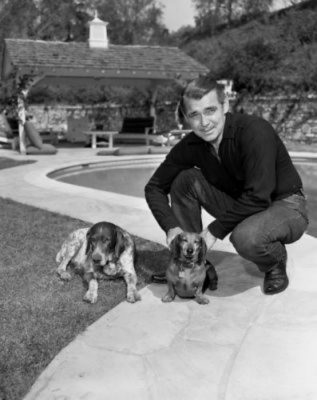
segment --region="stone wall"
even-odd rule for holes
[[[283,138],[292,140],[307,141],[307,142],[317,140],[317,95],[307,95],[303,97],[289,96],[270,96],[244,97],[241,102],[236,108],[236,111],[244,112],[258,115],[271,122],[277,131]]]
[[[244,97],[240,103],[235,107],[236,111],[259,115],[271,122],[279,134],[285,139],[310,142],[317,140],[317,95],[312,95],[301,98],[292,96],[270,96]],[[33,116],[33,120],[38,129],[42,131],[52,129],[59,132],[67,131],[67,118],[79,119],[88,116],[92,128],[99,127],[106,130],[120,130],[124,116],[135,116],[140,117],[148,115],[148,108],[144,107],[137,107],[108,104],[93,106],[82,106],[52,105],[48,106],[36,105],[29,105],[28,112]],[[175,104],[169,103],[165,103],[157,106],[157,129],[161,132],[176,128],[175,115]],[[232,109],[235,104],[232,100]]]
[[[102,104],[93,106],[85,105],[71,106],[61,105],[51,105],[47,106],[41,105],[29,105],[27,111],[29,115],[32,115],[32,120],[37,128],[42,131],[51,130],[59,132],[66,132],[69,119],[80,119],[88,117],[92,129],[97,128],[107,130],[120,130],[124,116],[135,117],[145,117],[149,115],[147,107],[137,107],[117,105]],[[174,112],[175,105],[167,103],[157,106],[157,127],[158,131],[167,131],[176,127]]]

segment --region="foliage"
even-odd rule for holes
[[[1,44],[4,37],[17,38],[25,38],[47,40],[74,41],[86,41],[88,36],[88,23],[93,17],[97,9],[101,18],[110,23],[109,27],[111,40],[115,43],[126,44],[137,44],[159,42],[166,34],[166,29],[161,22],[162,12],[161,8],[157,5],[156,0],[60,0],[52,2],[51,0],[27,0],[23,1],[17,0],[0,0],[0,38]]]
[[[74,0],[61,0],[54,2],[47,0],[26,0],[22,2],[18,0],[2,1],[1,14],[1,21],[0,38],[8,37],[15,38],[24,38],[50,40],[63,40],[61,41],[73,40],[81,41],[87,36],[87,22],[89,18],[89,12],[91,13],[90,5],[91,1],[85,0],[80,1]]]
[[[239,19],[243,16],[257,15],[264,12],[267,12],[272,3],[272,0],[198,0],[192,0],[193,3],[196,9],[196,15],[195,20],[196,24],[196,28],[200,33],[209,34],[213,34],[220,25],[227,24],[229,27],[233,21]]]
[[[209,35],[200,40],[196,39],[188,42],[182,46],[184,50],[210,68],[210,73],[216,78],[234,79],[234,89],[238,91],[245,90],[252,93],[258,93],[268,91],[293,90],[317,90],[317,73],[316,69],[317,61],[317,9],[304,9],[302,10],[291,10],[281,15],[277,15],[270,18],[258,18],[238,27],[232,28],[211,37]]]
[[[156,4],[156,0],[100,0],[98,6],[98,10],[101,18],[109,23],[109,35],[113,43],[120,44],[159,44],[164,42],[168,34],[166,29],[162,22],[162,9]]]

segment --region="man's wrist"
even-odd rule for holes
[[[204,239],[206,243],[207,249],[211,249],[214,245],[217,239],[209,230],[210,229],[206,228],[202,231],[201,235]]]

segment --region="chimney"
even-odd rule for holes
[[[92,48],[106,49],[108,48],[107,25],[108,23],[103,21],[98,18],[97,12],[96,10],[95,15],[95,16],[93,20],[89,22],[89,47]]]

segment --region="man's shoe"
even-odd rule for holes
[[[270,295],[279,293],[285,290],[287,287],[289,283],[288,277],[286,273],[286,262],[282,261],[284,262],[281,262],[275,266],[269,271],[265,273],[264,283],[263,288],[264,293]]]
[[[166,274],[164,273],[162,274],[153,274],[152,277],[152,282],[154,283],[165,284],[167,283]]]

